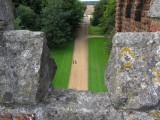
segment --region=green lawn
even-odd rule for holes
[[[66,88],[67,90],[68,86],[69,78],[71,69],[72,59],[73,52],[74,42],[72,41],[70,41],[64,44],[64,45],[60,47],[60,46],[52,50],[51,51],[52,56],[55,60],[57,65],[57,69],[55,77],[52,83],[53,87],[56,88]]]
[[[99,26],[95,26],[89,25],[89,29],[88,27],[89,31],[88,29],[89,35],[103,35],[103,34],[100,27]]]
[[[109,53],[106,53],[105,48],[106,48],[106,44],[105,44],[107,40],[106,38],[91,38],[88,40],[89,44],[89,91],[98,92],[104,92],[108,91],[106,89],[104,78],[105,72],[107,66],[107,62],[109,58]]]
[[[106,53],[106,44],[105,44],[107,39],[105,38],[90,38],[88,42],[89,42],[89,64],[89,91],[98,92],[106,92],[106,87],[104,81],[104,76],[107,65],[108,57],[109,59],[109,53]],[[74,43],[75,42],[72,41],[68,42],[61,47],[57,47],[51,51],[52,56],[55,60],[58,68],[54,79],[52,83],[53,87],[56,88],[63,88],[67,89],[68,87],[69,78],[71,69],[72,59]]]

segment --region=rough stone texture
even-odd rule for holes
[[[56,70],[56,66],[55,62],[51,59],[47,45],[47,41],[43,32],[31,32],[26,30],[26,31],[21,30],[21,31],[5,31],[1,37],[0,44],[0,99],[0,103],[17,103],[30,104],[34,104],[43,100],[48,94],[51,87],[51,79],[52,81]]]
[[[153,0],[151,4],[150,8],[148,12],[148,15],[149,17],[160,18],[160,1],[158,0]]]
[[[116,14],[115,21],[116,21],[115,28],[116,32],[152,32],[160,31],[160,1],[158,0],[122,0],[117,0]]]
[[[14,11],[13,13],[14,9],[13,4],[11,0],[0,0],[0,24],[2,20],[3,23],[4,21],[3,27],[4,25],[5,30],[9,30],[13,29],[12,21],[14,20]],[[0,25],[1,27],[1,23]]]
[[[109,92],[112,104],[118,108],[133,109],[145,110],[156,107],[160,107],[159,103],[160,101],[160,32],[150,33],[145,32],[147,33],[118,33],[114,36],[113,41],[113,47],[109,63],[108,69],[106,73],[106,83],[108,87]]]
[[[110,102],[108,95],[106,93],[102,93],[96,94],[88,92],[69,90],[55,90],[45,103],[43,103],[37,106],[23,106],[25,105],[18,106],[20,105],[2,106],[0,108],[0,113],[3,115],[12,113],[12,116],[23,115],[30,115],[36,118],[36,120],[156,120],[156,119],[148,115],[148,113],[142,112],[130,111],[126,111],[118,110],[114,109]]]
[[[70,90],[54,90],[51,96],[48,97],[47,101],[44,102],[44,103],[37,105],[39,106],[35,106],[29,107],[31,106],[25,106],[21,105],[20,108],[17,106],[12,109],[13,106],[14,105],[11,105],[12,107],[4,107],[4,106],[0,108],[0,113],[3,114],[7,113],[11,113],[14,115],[13,116],[19,113],[27,114],[31,114],[31,115],[35,113],[36,117],[37,120],[82,120],[80,119],[89,120],[98,120],[103,119],[103,120],[107,119],[106,113],[107,114],[111,113],[110,112],[108,108],[112,107],[111,106],[107,94],[93,94],[89,92],[81,92]],[[117,114],[119,113],[114,113]]]
[[[151,116],[147,113],[143,112],[129,111],[127,112],[123,112],[124,118],[124,120],[159,120],[159,118],[154,116]]]
[[[49,120],[51,119],[60,120],[82,120],[80,119],[87,120],[98,120],[102,119],[103,120],[107,120],[108,115],[111,114],[110,108],[112,108],[111,104],[110,104],[108,95],[104,93],[105,94],[94,94],[89,92],[85,92],[69,91],[71,90],[66,91],[56,90],[58,91],[53,91],[53,93],[48,102],[51,104],[46,105],[45,110],[48,115]],[[118,112],[116,113],[114,110],[115,115],[114,117],[116,118],[120,116]],[[52,102],[53,101],[55,102]]]
[[[34,115],[29,114],[25,114],[19,113],[21,114],[16,114],[14,115],[10,114],[6,114],[0,115],[0,120],[35,120],[35,115],[33,114]]]

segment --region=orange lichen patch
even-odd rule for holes
[[[160,118],[160,112],[151,112],[153,113],[148,113],[148,117],[149,116],[157,118]]]
[[[158,71],[156,75],[156,77],[160,77],[160,71]]]
[[[125,67],[131,67],[131,66],[135,60],[135,55],[133,53],[130,49],[131,48],[124,47],[126,48],[122,48],[120,52],[120,56],[123,64]]]
[[[120,71],[120,73],[124,73],[124,69],[120,69],[119,73]]]
[[[125,63],[122,64],[126,67],[131,67],[131,63],[129,62]]]
[[[135,57],[133,53],[130,49],[131,48],[126,47],[124,48],[122,48],[120,52],[121,57],[128,52],[134,59]]]
[[[154,76],[154,78],[152,80],[154,84],[156,84],[160,86],[160,71],[156,68],[158,67],[153,67],[152,69],[152,73]]]
[[[160,86],[160,79],[158,78],[153,78],[152,80],[154,84],[156,84]]]
[[[157,70],[156,67],[153,67],[152,70],[154,72],[158,71]]]
[[[153,74],[156,78],[159,77],[160,77],[160,71],[155,67],[152,68]]]

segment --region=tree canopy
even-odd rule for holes
[[[116,6],[116,0],[108,0],[108,2],[106,6],[106,8],[102,16],[99,20],[100,20],[100,25],[102,29],[103,32],[106,33],[110,34],[110,33],[114,31],[115,25],[115,20]]]
[[[54,46],[55,44],[59,44],[65,42],[74,38],[74,34],[76,30],[76,29],[80,24],[84,13],[84,9],[83,8],[85,7],[84,4],[83,4],[77,0],[50,0],[48,6],[45,7],[42,12],[42,29],[46,34],[49,41],[49,46]]]
[[[36,31],[40,31],[41,30],[45,32],[48,40],[48,43],[49,47],[53,47],[56,44],[60,44],[74,38],[74,34],[77,28],[80,24],[83,17],[84,12],[85,8],[85,5],[78,0],[13,0],[14,3],[16,8],[17,13],[17,17],[14,23],[17,29],[27,29]]]
[[[115,24],[115,20],[116,4],[116,0],[100,0],[100,2],[96,4],[94,13],[93,14],[93,18],[92,25],[98,26],[97,25],[101,26],[102,30],[105,34],[109,34],[114,31]]]
[[[108,3],[108,0],[100,0],[95,6],[95,11],[94,9],[93,17],[92,24],[95,26],[99,24],[100,24],[100,19],[103,15],[104,11],[105,11],[107,3]]]

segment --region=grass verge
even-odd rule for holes
[[[55,77],[52,83],[52,86],[55,88],[63,88],[67,89],[68,87],[70,72],[71,71],[72,57],[73,53],[74,41],[70,41],[66,43],[61,46],[56,47],[56,48],[51,50],[52,57],[55,59],[57,65],[57,69]]]
[[[89,25],[89,31],[88,29],[89,35],[103,35],[103,34],[100,27],[99,26],[95,26]]]
[[[106,52],[106,45],[108,45],[107,47],[110,45],[106,43],[107,39],[105,38],[89,38],[88,42],[89,44],[89,62],[88,60],[89,66],[89,84],[88,88],[89,86],[89,91],[98,92],[106,92],[107,90],[105,85],[104,74],[105,76],[105,71],[107,66],[107,62],[109,58],[109,53]]]

